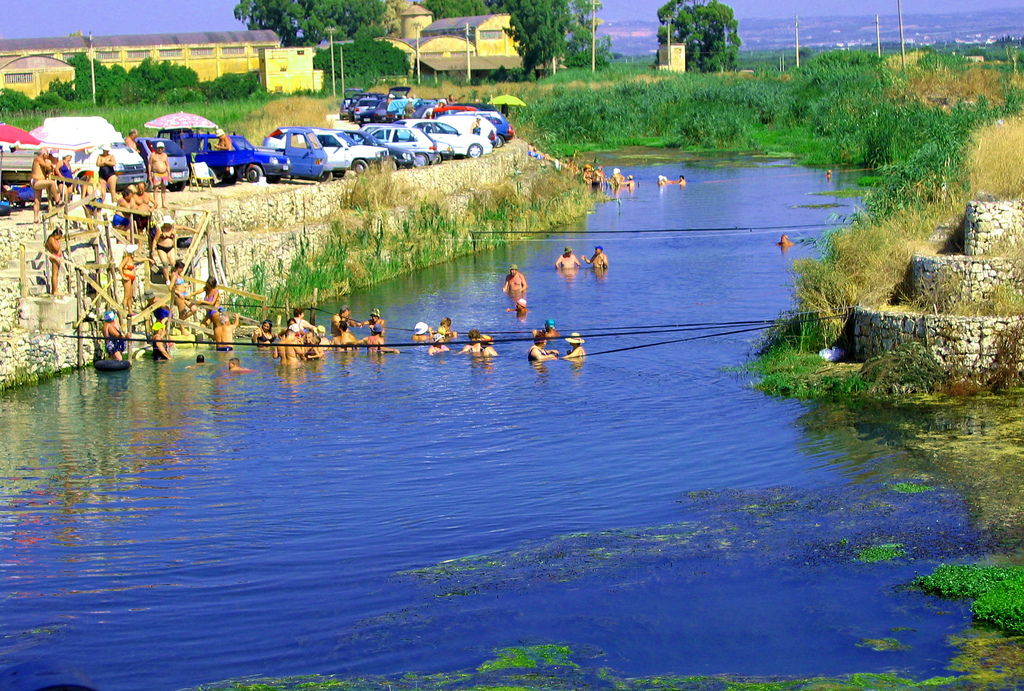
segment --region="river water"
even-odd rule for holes
[[[819,675],[898,669],[915,678],[943,673],[951,651],[944,637],[969,625],[969,611],[897,588],[929,562],[860,563],[834,546],[883,540],[908,516],[925,516],[954,536],[971,536],[964,506],[948,493],[905,508],[881,484],[909,473],[885,438],[851,432],[854,423],[806,425],[809,415],[828,416],[814,405],[767,397],[751,388],[748,376],[726,369],[744,362],[758,334],[743,333],[530,366],[524,342],[498,343],[494,362],[410,350],[378,358],[339,356],[284,372],[264,353],[240,353],[251,374],[227,376],[219,353],[203,368],[189,368],[195,351],[181,350],[171,363],[140,362],[129,374],[74,373],[0,398],[2,498],[0,518],[0,662],[45,656],[76,665],[105,690],[172,689],[246,675],[430,673],[473,669],[500,647],[554,642],[590,652],[587,662],[631,676],[661,674]],[[553,318],[562,332],[597,333],[608,328],[769,319],[791,305],[791,262],[817,250],[802,242],[784,254],[775,244],[784,225],[793,240],[818,238],[823,225],[853,210],[852,200],[811,195],[852,184],[843,174],[828,182],[821,171],[753,160],[648,162],[626,157],[608,160],[642,181],[637,191],[601,205],[578,226],[406,276],[346,298],[357,316],[379,306],[393,328],[450,316],[459,332],[477,327],[501,340]],[[565,244],[584,254],[600,243],[610,257],[610,271],[560,274],[552,265]],[[529,277],[529,316],[519,323],[499,286],[510,262]],[[676,333],[587,339],[590,353],[697,335]],[[877,652],[859,642],[894,636],[910,650]],[[690,180],[687,188],[655,186],[658,173]],[[470,568],[434,566],[483,554]],[[683,232],[679,229],[736,227],[741,231]],[[408,334],[389,327],[389,341],[404,341]]]

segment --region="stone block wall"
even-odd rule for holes
[[[864,360],[887,351],[903,343],[918,342],[928,348],[940,363],[950,371],[964,370],[976,374],[991,369],[996,353],[999,334],[1011,327],[1024,325],[1024,316],[995,317],[967,317],[873,310],[859,307],[854,310],[853,323],[855,348],[854,357],[859,360]]]
[[[969,256],[976,256],[990,254],[995,246],[1015,246],[1024,240],[1024,200],[988,202],[975,200],[968,203],[966,211],[964,227],[964,252]]]
[[[929,302],[948,305],[960,303],[979,302],[988,299],[997,288],[1003,285],[1019,289],[1024,283],[1024,271],[1013,261],[999,257],[971,257],[960,255],[915,255],[912,260],[912,283],[915,294],[931,298]]]
[[[0,335],[0,390],[13,386],[31,383],[56,373],[68,370],[77,366],[77,340],[56,334],[48,334],[36,332],[12,332]],[[86,360],[91,362],[93,345],[86,344]]]

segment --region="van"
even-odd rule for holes
[[[112,127],[103,117],[62,117],[46,118],[41,129],[45,132],[44,140],[50,148],[61,155],[69,150],[73,152],[71,167],[76,177],[86,172],[98,173],[97,159],[99,155],[101,146],[109,146],[116,162],[115,167],[118,189],[147,180],[145,163],[139,154],[125,145],[123,136]]]

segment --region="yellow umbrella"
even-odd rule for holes
[[[518,106],[522,107],[526,105],[524,101],[512,95],[505,94],[500,96],[494,97],[489,101],[493,105]]]

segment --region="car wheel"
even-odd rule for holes
[[[361,174],[365,173],[368,167],[366,161],[359,159],[353,161],[350,168],[351,171],[357,174]]]
[[[494,148],[500,148],[504,146],[505,144],[505,140],[499,134],[496,138],[495,145],[494,143]]]
[[[244,177],[245,181],[251,183],[256,183],[263,174],[262,168],[258,165],[253,164],[248,166],[245,170]]]
[[[416,167],[422,167],[428,165],[430,162],[430,160],[426,154],[420,153],[415,153],[413,160],[413,165]]]
[[[398,164],[394,158],[387,158],[382,164],[382,168],[392,171],[396,171],[399,167]]]
[[[477,144],[473,144],[468,147],[467,152],[467,157],[472,158],[479,158],[483,154],[483,150],[481,145]]]
[[[325,169],[317,178],[317,182],[327,182],[331,180],[333,176],[331,171]]]
[[[179,183],[174,183],[168,186],[168,190],[174,192],[179,192],[185,189],[186,185],[186,182],[177,182]]]

